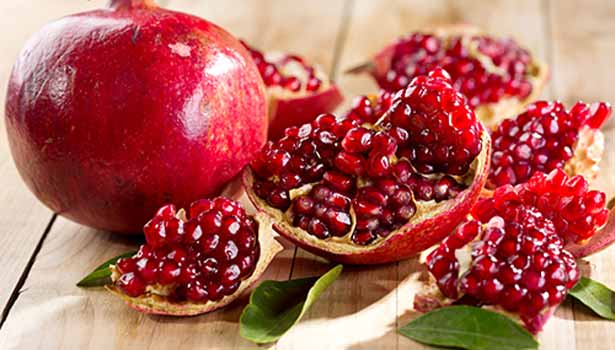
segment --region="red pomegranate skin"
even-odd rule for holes
[[[9,81],[5,112],[8,137],[13,157],[22,178],[39,199],[55,212],[75,221],[95,228],[124,233],[140,232],[143,225],[161,205],[172,202],[184,207],[197,198],[214,196],[249,162],[265,142],[267,135],[267,107],[264,86],[250,55],[236,39],[218,26],[197,17],[158,8],[149,1],[114,0],[109,8],[72,15],[49,24],[31,38],[17,59]]]

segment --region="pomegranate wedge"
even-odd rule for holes
[[[354,73],[366,72],[371,74],[381,88],[393,92],[405,87],[413,77],[425,74],[434,68],[441,67],[451,74],[455,88],[467,96],[470,106],[474,108],[477,116],[487,126],[496,125],[501,119],[516,115],[528,103],[533,101],[539,96],[548,77],[548,67],[511,39],[493,37],[472,26],[466,25],[452,25],[410,34],[387,46],[374,56],[370,62],[349,70]]]
[[[334,82],[330,80],[322,68],[316,65],[311,65],[299,56],[285,53],[277,53],[273,52],[264,54],[244,42],[244,46],[249,50],[266,85],[269,99],[269,139],[276,140],[283,137],[285,128],[311,122],[318,114],[331,112],[343,101],[343,97]]]
[[[115,266],[111,266],[113,283],[106,288],[122,298],[131,307],[141,312],[166,315],[187,316],[200,314],[215,310],[232,302],[247,288],[260,277],[273,258],[282,249],[271,234],[271,223],[267,215],[249,216],[239,204],[227,198],[219,197],[212,200],[204,199],[192,203],[188,211],[181,210],[177,211],[173,205],[164,206],[144,227],[146,242],[133,257],[119,260]]]

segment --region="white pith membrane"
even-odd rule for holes
[[[459,297],[455,299],[447,297],[443,294],[438,286],[434,276],[427,269],[427,258],[434,250],[438,248],[439,244],[437,244],[432,247],[422,252],[419,257],[419,263],[426,268],[418,278],[420,282],[419,288],[414,297],[413,308],[417,311],[423,313],[429,312],[435,309],[453,305],[465,296],[459,287],[458,289]],[[466,272],[470,270],[472,261],[472,248],[473,244],[481,240],[482,232],[480,232],[472,241],[455,251],[455,257],[459,264],[459,273],[458,275],[459,281]],[[512,319],[523,326],[525,325],[518,313],[510,312],[498,305],[480,305],[481,308],[497,312],[506,316]],[[548,319],[554,312],[558,305],[545,307],[539,314],[533,318],[540,324],[541,329]],[[488,223],[480,225],[485,229],[491,224],[493,220],[497,221],[496,225],[503,225],[504,221],[501,217],[495,216]]]
[[[564,170],[569,176],[582,175],[589,181],[595,180],[599,171],[599,163],[603,156],[605,148],[605,142],[604,135],[599,129],[595,129],[585,125],[580,129],[577,141],[574,147],[574,156],[565,163]]]
[[[272,222],[270,216],[258,212],[253,218],[258,224],[258,241],[260,249],[260,255],[252,274],[241,282],[237,290],[232,295],[226,295],[221,299],[217,301],[196,302],[192,301],[172,301],[167,298],[176,288],[177,284],[164,285],[156,284],[147,286],[145,294],[137,297],[131,297],[123,293],[119,288],[115,286],[115,282],[120,278],[121,274],[114,265],[110,265],[112,284],[105,286],[107,290],[120,297],[131,307],[142,312],[154,314],[181,316],[191,316],[205,313],[227,305],[236,299],[262,275],[273,259],[283,248],[274,237],[272,230]],[[184,209],[178,211],[176,217],[186,222]]]
[[[549,70],[547,65],[530,54],[532,61],[528,64],[525,79],[532,85],[532,90],[528,96],[522,100],[518,98],[520,97],[507,95],[495,103],[482,103],[474,109],[477,118],[483,122],[487,127],[492,127],[498,124],[502,120],[514,116],[524,108],[528,104],[532,102],[538,98],[548,78]],[[450,25],[436,28],[425,33],[435,35],[446,41],[450,41],[453,36],[462,36],[462,43],[468,50],[470,54],[469,56],[475,58],[480,62],[487,72],[501,76],[506,73],[498,67],[494,65],[490,57],[481,52],[478,48],[478,42],[470,40],[472,36],[484,36],[489,37],[488,33],[476,27],[468,25]]]
[[[315,77],[321,81],[319,88],[313,91],[307,91],[307,83],[310,76],[305,66],[306,62],[302,63],[292,59],[286,59],[289,55],[282,52],[269,52],[264,54],[265,60],[275,65],[279,72],[284,77],[295,76],[301,83],[301,88],[297,91],[293,91],[280,85],[271,85],[266,87],[269,94],[279,99],[291,99],[319,93],[325,91],[331,87],[331,83],[329,78],[320,65],[316,64],[309,64],[313,69]]]
[[[438,202],[434,200],[426,201],[417,201],[411,191],[413,202],[416,206],[416,213],[407,222],[397,229],[392,231],[385,237],[378,236],[375,240],[366,245],[359,245],[353,242],[351,237],[357,222],[351,203],[350,215],[352,223],[349,231],[342,237],[332,236],[322,240],[297,227],[292,225],[292,206],[285,212],[270,206],[265,199],[260,198],[252,190],[254,182],[254,175],[252,170],[248,167],[244,173],[244,185],[248,190],[248,194],[255,206],[272,217],[275,231],[281,231],[297,240],[307,244],[335,254],[351,254],[364,252],[377,249],[387,241],[399,235],[405,235],[409,227],[428,219],[449,212],[459,204],[467,195],[485,168],[485,164],[488,160],[490,140],[489,133],[481,128],[481,150],[471,164],[467,173],[461,176],[452,176],[458,183],[468,186],[455,197]],[[308,193],[316,184],[308,184],[289,191],[291,200]],[[357,190],[371,183],[357,179]],[[433,174],[438,177],[443,174]],[[380,119],[384,120],[386,114]]]

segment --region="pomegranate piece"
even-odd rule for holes
[[[164,205],[144,227],[146,242],[133,257],[121,259],[111,268],[113,284],[107,288],[123,298],[128,305],[140,311],[148,313],[183,316],[200,314],[222,307],[238,297],[248,286],[260,276],[273,257],[281,248],[265,230],[270,223],[261,217],[254,218],[248,215],[238,203],[223,197],[219,197],[212,200],[204,199],[192,203],[188,211],[177,211],[174,205]]]
[[[596,176],[599,162],[604,151],[604,137],[599,129],[612,112],[609,103],[602,102],[589,105],[579,101],[567,112],[561,102],[538,101],[532,104],[522,113],[515,118],[502,121],[492,133],[492,156],[490,173],[487,187],[492,189],[507,184],[513,185],[525,182],[536,172],[548,172],[557,168],[565,169],[571,175],[583,175],[590,179]]]
[[[473,215],[481,221],[486,222],[494,216],[508,217],[507,212],[520,205],[526,205],[535,207],[555,225],[556,231],[567,243],[581,243],[595,235],[606,223],[610,212],[606,207],[606,196],[604,192],[589,189],[589,185],[586,179],[579,175],[569,177],[562,169],[556,169],[547,174],[538,172],[530,178],[528,182],[515,186],[507,185],[497,188],[494,192],[492,198],[482,199],[477,203],[473,210]]]
[[[184,207],[196,199],[214,196],[250,162],[266,141],[267,109],[265,90],[257,68],[248,52],[237,39],[216,25],[197,17],[156,7],[152,0],[111,0],[109,9],[91,11],[65,17],[46,26],[28,42],[18,58],[10,77],[6,101],[5,123],[13,157],[22,178],[39,199],[52,210],[82,224],[112,232],[137,233],[162,204],[171,202]]]
[[[459,299],[462,293],[472,299],[474,303],[481,305],[490,305],[518,315],[527,329],[534,333],[538,333],[554,309],[564,300],[569,289],[573,287],[581,276],[573,255],[564,248],[564,242],[558,234],[554,223],[534,207],[521,205],[510,208],[506,218],[493,215],[486,224],[472,219],[459,226],[457,230],[427,256],[427,265],[441,292],[448,298]],[[460,264],[456,254],[471,253],[471,260],[467,271],[460,271]]]
[[[517,113],[523,106],[536,98],[540,93],[547,78],[547,66],[535,59],[526,49],[520,47],[513,39],[492,37],[471,26],[459,25],[437,28],[432,31],[416,32],[399,39],[376,54],[372,61],[351,70],[351,72],[367,72],[372,75],[380,87],[388,91],[393,92],[406,87],[413,77],[423,75],[439,66],[451,74],[454,87],[467,97],[469,105],[474,108],[479,119],[489,126],[501,119]]]
[[[488,169],[489,137],[465,102],[464,97],[455,91],[446,72],[437,70],[425,76],[415,78],[407,88],[393,95],[382,95],[380,106],[389,105],[388,111],[373,110],[371,100],[359,100],[345,118],[338,119],[330,114],[323,114],[310,123],[286,129],[284,137],[276,142],[269,142],[244,173],[244,186],[254,204],[275,219],[274,229],[304,248],[333,260],[348,263],[373,264],[400,260],[411,256],[443,239],[464,217],[476,201]],[[369,118],[381,112],[383,117]],[[378,119],[375,123],[366,121]]]
[[[310,122],[317,115],[331,112],[344,100],[337,86],[326,74],[321,67],[309,64],[306,60],[296,55],[285,53],[263,53],[252,47],[245,42],[241,42],[249,51],[267,88],[269,100],[269,140],[277,140],[284,136],[284,131],[287,127],[296,126]]]

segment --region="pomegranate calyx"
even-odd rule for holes
[[[272,223],[271,218],[263,213],[257,213],[253,218],[258,224],[258,244],[260,248],[260,253],[252,274],[248,277],[241,281],[236,291],[229,295],[224,295],[219,301],[208,300],[204,302],[184,301],[179,301],[169,298],[176,285],[163,285],[157,284],[147,286],[145,293],[135,297],[127,295],[116,285],[121,273],[116,265],[109,266],[112,273],[111,279],[115,283],[105,286],[108,291],[123,299],[128,306],[138,311],[151,314],[178,316],[191,316],[206,313],[228,305],[236,299],[256,281],[260,278],[276,255],[282,251],[283,247],[277,240],[272,231]],[[184,216],[181,209],[176,216],[180,219]]]

